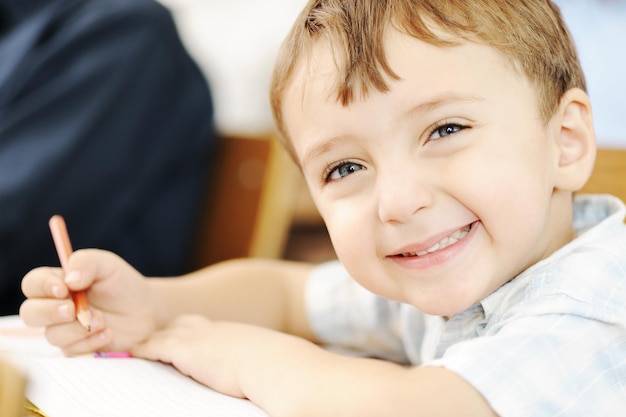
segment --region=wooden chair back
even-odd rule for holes
[[[626,202],[626,149],[622,150],[608,149],[598,149],[595,166],[591,178],[579,193],[606,193],[614,195]]]
[[[219,157],[214,161],[209,176],[205,202],[200,217],[191,262],[191,270],[224,260],[242,257],[254,257],[277,258],[282,257],[292,220],[300,174],[295,165],[277,142],[273,134],[254,136],[223,136],[217,153]]]

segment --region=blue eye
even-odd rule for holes
[[[363,165],[351,162],[340,162],[340,163],[330,168],[325,176],[326,183],[343,178],[365,168]]]
[[[429,140],[434,140],[442,138],[451,135],[464,129],[465,127],[459,124],[449,123],[450,124],[445,124],[438,127],[434,129],[429,138]]]

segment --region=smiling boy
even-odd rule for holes
[[[285,128],[314,199],[326,223],[339,258],[354,277],[371,290],[385,297],[413,304],[427,313],[448,316],[461,312],[573,238],[571,215],[571,184],[564,188],[558,183],[575,180],[574,187],[581,186],[590,171],[594,155],[587,97],[581,90],[568,91],[556,116],[546,125],[540,116],[535,90],[503,55],[488,46],[471,43],[446,48],[430,45],[391,29],[384,37],[389,65],[397,76],[385,93],[372,91],[366,98],[343,106],[327,88],[337,83],[331,46],[322,41],[315,48],[315,69],[303,68],[303,74],[296,74],[283,103]],[[568,123],[580,131],[563,131],[562,123]],[[582,167],[571,170],[568,161]]]
[[[571,196],[584,185],[594,165],[595,145],[590,103],[573,45],[556,9],[549,1],[401,1],[330,0],[310,2],[295,23],[277,62],[271,100],[283,142],[300,166],[341,261],[314,267],[277,261],[243,260],[217,265],[176,280],[145,279],[117,257],[101,251],[79,251],[71,258],[71,274],[64,279],[59,269],[38,269],[25,276],[22,315],[27,324],[48,326],[48,339],[69,354],[101,349],[129,349],[136,356],[172,363],[182,372],[221,392],[251,399],[274,416],[494,416],[616,415],[626,409],[626,240],[623,203],[611,196]],[[94,316],[91,336],[74,321],[66,289],[89,289]],[[321,348],[303,339],[354,349],[368,357],[343,356]]]

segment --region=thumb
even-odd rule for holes
[[[116,280],[120,280],[120,270],[135,270],[121,258],[112,252],[98,249],[82,249],[75,252],[70,256],[68,264],[68,270],[64,280],[69,289],[73,291],[79,291],[88,289],[98,284],[114,285]]]

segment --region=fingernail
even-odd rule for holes
[[[61,296],[60,287],[57,285],[53,285],[51,289],[52,293],[55,298],[61,298]]]
[[[66,284],[70,284],[78,282],[80,278],[80,276],[79,272],[75,271],[70,271],[65,278],[65,282]]]
[[[61,318],[66,319],[70,318],[70,310],[68,305],[67,304],[63,304],[58,308],[58,312]]]

